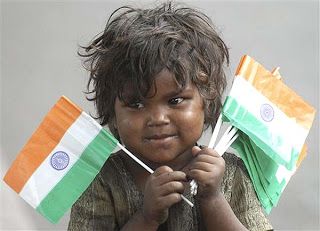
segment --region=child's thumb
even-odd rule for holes
[[[194,146],[192,149],[192,154],[193,156],[197,156],[199,152],[200,150],[201,152],[201,148],[197,146]]]

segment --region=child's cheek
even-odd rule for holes
[[[181,124],[183,124],[183,130],[187,133],[189,133],[189,135],[198,136],[200,137],[202,133],[204,124],[204,110],[203,112],[202,108],[198,107],[197,110],[188,110],[184,112],[181,120]]]
[[[138,129],[134,127],[137,127],[137,122],[132,120],[128,118],[125,118],[118,121],[119,136],[123,136],[123,138],[132,136],[138,132]]]

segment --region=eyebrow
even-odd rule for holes
[[[171,97],[181,94],[183,91],[183,93],[187,93],[192,91],[192,88],[187,86],[186,87],[180,88],[177,89],[177,90],[169,92],[166,94],[164,95],[167,97]]]
[[[162,96],[169,98],[176,96],[182,93],[187,93],[192,92],[192,87],[188,86],[178,88],[168,92]],[[120,101],[127,102],[134,101],[138,101],[142,100],[138,95],[138,94],[131,92],[127,91],[123,94],[122,95],[122,99],[120,99]],[[147,96],[145,97],[146,99],[151,98],[154,96],[154,95],[150,97]]]

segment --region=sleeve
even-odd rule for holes
[[[248,229],[252,231],[273,230],[271,225],[265,215],[262,207],[260,202],[257,197],[252,183],[250,179],[243,163],[240,159],[239,159],[237,168],[234,175],[230,205],[232,208],[235,214],[243,225]]]
[[[87,189],[72,207],[69,221],[68,230],[72,231],[87,230],[119,230],[119,229],[116,223],[114,204],[112,199],[112,195],[109,188],[102,184],[102,181],[99,174],[95,179],[90,185]]]

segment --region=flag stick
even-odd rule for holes
[[[214,149],[221,157],[224,153],[230,146],[238,136],[238,134],[236,133],[238,129],[236,127],[230,126],[229,126],[222,137],[221,137],[219,142]],[[213,148],[214,145],[222,124],[222,114],[220,114],[216,124],[212,135],[209,143],[208,148]],[[193,179],[190,183],[190,190],[192,195],[196,195],[198,186],[197,182]]]
[[[222,114],[220,113],[212,135],[209,143],[208,148],[213,148],[218,134],[222,124]]]
[[[154,172],[152,169],[145,164],[139,159],[134,155],[131,152],[118,142],[117,145],[127,154],[135,161],[140,165],[151,174]]]
[[[219,142],[216,146],[215,149],[218,153],[221,157],[227,149],[237,137],[238,135],[236,133],[238,129],[237,128],[230,125],[227,129],[223,136],[221,138]]]

